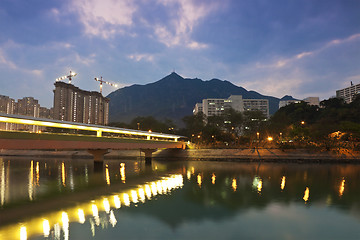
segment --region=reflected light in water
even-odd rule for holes
[[[20,229],[20,240],[26,240],[27,238],[27,230],[25,226],[22,226]]]
[[[202,177],[199,173],[197,176],[197,182],[199,186],[200,188],[202,184]]]
[[[191,176],[191,172],[189,171],[187,171],[187,179],[190,180]]]
[[[212,178],[212,184],[215,184],[216,178],[215,172],[214,174],[213,172],[212,176],[211,180]]]
[[[110,185],[110,178],[108,166],[106,163],[105,175],[106,177],[106,181],[107,185]]]
[[[117,222],[117,221],[115,216],[113,210],[111,210],[109,218],[109,221],[113,228],[116,224]]]
[[[39,162],[36,162],[36,183],[35,183],[38,187],[39,185],[39,181],[40,177],[39,170]]]
[[[234,191],[234,193],[237,189],[237,184],[236,179],[235,177],[232,181],[232,187]]]
[[[135,190],[131,190],[131,194],[132,202],[134,203],[138,203],[138,196],[136,191]]]
[[[145,192],[147,199],[150,199],[151,197],[151,189],[148,183],[147,185],[146,183],[145,188]]]
[[[345,179],[343,179],[340,185],[339,190],[339,196],[341,197],[343,195],[345,187]]]
[[[98,227],[100,223],[100,222],[98,210],[98,207],[94,204],[92,204],[92,210],[93,216],[95,220],[95,223]]]
[[[34,179],[33,173],[34,171],[34,163],[32,159],[31,164],[29,174],[28,192],[30,201],[34,200],[33,199],[34,185],[33,179]]]
[[[191,167],[191,174],[194,174],[195,172],[195,171],[194,167]]]
[[[69,239],[69,221],[68,214],[66,212],[62,212],[62,220],[64,235],[64,239]]]
[[[62,183],[65,188],[66,185],[66,178],[65,165],[63,161],[62,164],[61,171],[62,179]]]
[[[281,190],[284,190],[286,181],[286,177],[284,176],[283,175],[281,182]]]
[[[50,233],[50,225],[48,220],[44,219],[43,222],[43,231],[44,237],[48,237]]]
[[[126,182],[125,167],[125,163],[120,163],[120,172],[121,180],[124,184]]]
[[[103,203],[104,209],[106,213],[109,213],[110,211],[110,204],[108,199],[106,198],[104,198]]]
[[[151,183],[151,188],[153,196],[156,196],[157,194],[157,190],[156,183],[154,182]]]
[[[307,186],[304,193],[303,201],[304,199],[305,203],[308,201],[309,197],[309,189]]]
[[[85,223],[85,214],[83,209],[78,209],[79,224],[80,223],[82,224]]]
[[[253,186],[252,184],[253,189],[256,189],[258,193],[261,193],[262,189],[262,179],[257,176],[255,176],[253,182]]]
[[[130,206],[130,199],[128,194],[126,193],[124,193],[123,196],[124,205],[126,206]]]
[[[145,193],[143,189],[144,188],[139,188],[138,191],[139,200],[144,203],[145,201]]]
[[[121,207],[121,203],[120,199],[118,195],[114,195],[114,200],[115,208],[118,209]]]

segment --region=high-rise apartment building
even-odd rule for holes
[[[83,123],[92,124],[107,125],[109,121],[108,117],[109,111],[109,99],[103,96],[99,92],[93,91],[88,91],[82,90],[75,86],[67,83],[58,81],[59,82],[55,82],[54,99],[53,118],[64,121],[79,122]]]
[[[263,116],[269,117],[269,103],[267,99],[243,99],[241,95],[232,95],[227,99],[219,99],[215,98],[207,99],[203,99],[201,103],[197,103],[192,113],[196,114],[199,112],[203,112],[207,117],[217,115],[221,115],[226,109],[233,108],[234,110],[242,112],[247,111],[260,111],[265,115]]]
[[[346,88],[342,89],[336,91],[336,97],[338,98],[342,98],[347,103],[351,103],[353,101],[357,94],[360,94],[360,84],[354,85],[353,85],[351,81],[351,86]]]
[[[0,112],[8,114],[14,114],[15,108],[15,100],[7,96],[0,95]],[[0,123],[0,129],[3,130],[11,130],[14,128],[14,124],[8,123]]]

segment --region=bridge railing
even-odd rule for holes
[[[0,122],[18,124],[40,126],[44,127],[57,128],[70,129],[88,131],[96,132],[96,137],[102,137],[104,133],[110,133],[124,135],[141,137],[145,137],[149,140],[153,138],[176,141],[177,142],[182,136],[177,135],[160,133],[148,131],[135,130],[131,129],[111,127],[107,126],[98,125],[81,123],[49,119],[30,117],[32,116],[14,115],[0,113]]]

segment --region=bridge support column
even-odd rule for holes
[[[145,163],[146,165],[151,164],[152,158],[152,153],[158,150],[156,149],[140,149],[141,152],[144,152],[145,156]]]
[[[94,171],[102,171],[103,169],[103,167],[104,155],[110,152],[109,151],[108,149],[88,149],[87,151],[91,154],[93,155],[94,161]]]

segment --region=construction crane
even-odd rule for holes
[[[77,73],[70,71],[70,74],[66,76],[62,76],[62,77],[56,79],[56,81],[60,81],[65,79],[68,78],[69,80],[69,84],[71,84],[71,82],[72,78],[76,76],[77,74]]]
[[[105,83],[111,86],[117,87],[117,84],[114,84],[103,80],[102,76],[101,75],[100,79],[95,77],[95,80],[99,82],[100,82],[100,92],[102,95],[102,84]]]

